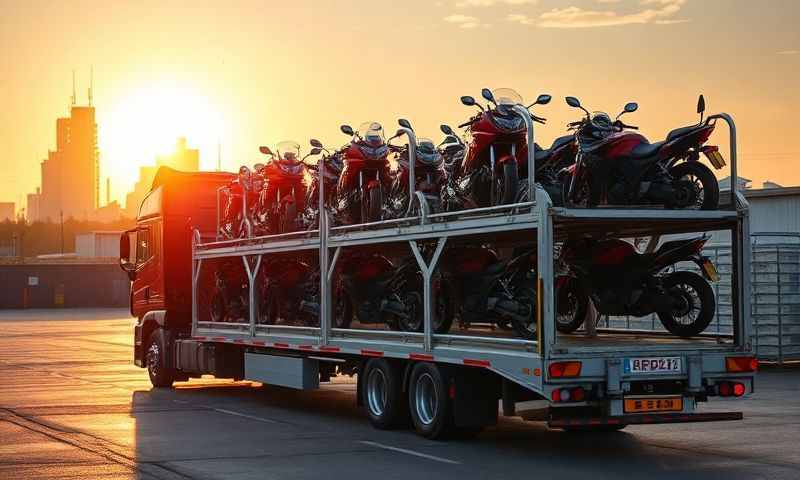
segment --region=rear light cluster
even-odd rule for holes
[[[574,387],[572,388],[562,388],[553,390],[551,394],[551,399],[554,403],[571,402],[583,402],[586,398],[586,391],[581,387]]]
[[[743,396],[746,392],[746,388],[744,384],[736,382],[731,382],[726,381],[722,382],[717,382],[717,393],[722,397],[739,397]]]
[[[731,373],[748,372],[755,372],[758,368],[758,360],[754,357],[726,357],[726,370]]]
[[[570,378],[577,377],[580,375],[582,364],[578,361],[566,361],[562,362],[554,362],[549,365],[549,374],[551,378]]]

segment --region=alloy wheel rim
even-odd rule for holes
[[[370,411],[376,416],[382,416],[386,410],[388,391],[386,377],[382,370],[373,367],[368,375],[367,384],[367,401]]]
[[[147,354],[147,365],[148,371],[152,377],[157,377],[158,373],[158,366],[160,355],[160,349],[157,343],[154,342],[149,346]]]
[[[438,394],[435,381],[429,373],[424,373],[418,377],[416,382],[415,395],[415,408],[417,416],[420,422],[425,425],[431,425],[434,421],[438,413],[439,403]]]

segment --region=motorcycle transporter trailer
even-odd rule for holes
[[[319,230],[232,240],[219,239],[219,190],[234,177],[230,174],[208,173],[185,174],[162,169],[141,207],[136,227],[121,239],[121,262],[132,278],[131,309],[136,318],[134,364],[148,369],[152,383],[158,387],[206,374],[301,389],[315,389],[336,374],[357,374],[357,399],[376,428],[395,427],[410,415],[418,433],[431,439],[474,432],[497,421],[500,402],[503,414],[544,421],[551,427],[572,430],[617,430],[627,425],[732,420],[742,419],[742,412],[702,412],[697,405],[714,397],[739,397],[752,393],[757,365],[750,342],[750,241],[747,203],[733,182],[729,209],[708,211],[643,208],[599,208],[583,209],[554,207],[546,191],[529,178],[528,189],[536,194],[532,201],[466,211],[430,214],[422,194],[416,194],[419,216],[367,224],[330,227],[328,215],[321,215]],[[558,334],[554,310],[554,249],[569,235],[614,235],[620,238],[650,237],[652,249],[662,235],[728,230],[732,240],[729,297],[732,334],[703,334],[686,339],[653,331],[600,329],[596,335]],[[503,246],[535,245],[537,298],[535,339],[434,332],[431,279],[446,245],[464,243]],[[422,333],[332,326],[331,289],[337,262],[345,249],[411,249],[423,276],[424,326]],[[256,283],[263,257],[289,253],[316,257],[319,263],[319,327],[260,323]],[[199,285],[201,279],[233,263],[243,267],[246,284],[245,318],[214,322],[207,312],[208,285]],[[730,128],[731,175],[736,178],[736,133],[732,118],[722,113],[708,118],[725,120]],[[533,124],[525,115],[529,145],[533,145]],[[529,148],[528,172],[535,172],[533,148]],[[410,146],[416,143],[412,130],[406,129]]]

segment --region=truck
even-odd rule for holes
[[[248,380],[302,390],[315,389],[339,375],[356,376],[357,401],[374,427],[383,429],[405,425],[409,416],[418,435],[434,439],[475,434],[504,415],[545,422],[551,429],[614,431],[629,425],[740,420],[742,412],[704,411],[701,404],[720,397],[741,398],[753,392],[757,363],[751,346],[750,305],[750,241],[747,203],[732,181],[732,203],[715,210],[675,210],[625,207],[571,208],[554,205],[546,190],[529,178],[529,191],[535,195],[515,204],[433,214],[420,207],[416,216],[357,225],[332,226],[325,212],[315,230],[260,237],[224,239],[219,236],[220,192],[234,176],[217,172],[180,173],[162,167],[140,209],[135,228],[124,233],[120,241],[120,263],[131,279],[131,313],[135,318],[134,364],[147,370],[154,388],[205,375]],[[726,328],[688,338],[640,328],[590,328],[585,333],[563,334],[557,330],[554,291],[557,248],[570,235],[648,239],[652,248],[665,236],[710,231],[730,232],[731,268],[716,290],[731,305],[717,314],[731,319]],[[496,325],[455,326],[445,332],[434,332],[436,267],[450,245],[491,243],[495,248],[533,247],[536,292],[535,333],[529,338],[518,338]],[[396,331],[379,322],[361,321],[345,326],[334,323],[332,299],[338,263],[351,252],[367,249],[413,256],[420,270],[425,322],[421,331]],[[317,272],[317,324],[299,324],[290,320],[266,322],[259,311],[266,290],[259,287],[268,258],[287,256],[306,259]],[[234,272],[241,283],[240,313],[234,317],[213,315],[214,279]],[[736,176],[735,124],[727,114],[713,116],[728,123],[731,134],[731,173]],[[529,147],[528,172],[535,172],[534,149]],[[528,118],[528,143],[533,146],[533,126]]]

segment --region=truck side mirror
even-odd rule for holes
[[[119,245],[120,256],[119,260],[121,269],[127,273],[130,280],[133,281],[136,277],[136,268],[135,261],[131,261],[131,237],[136,235],[136,230],[127,230],[120,236]]]

